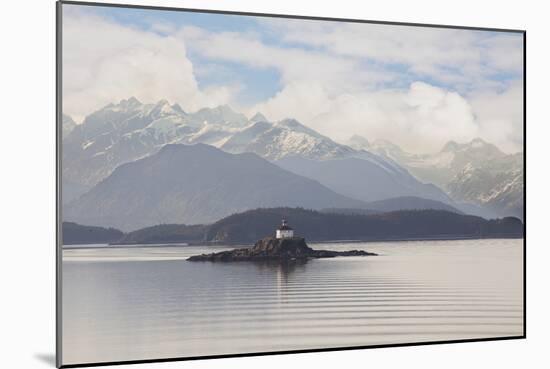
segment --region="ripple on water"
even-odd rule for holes
[[[523,335],[522,240],[471,240],[394,243],[315,245],[315,248],[362,249],[379,253],[380,257],[322,259],[293,265],[259,265],[252,263],[191,263],[184,261],[189,255],[211,251],[197,247],[140,247],[109,249],[73,249],[63,251],[63,343],[65,363],[108,361],[338,347],[512,336]]]

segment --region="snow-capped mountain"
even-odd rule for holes
[[[63,162],[64,160],[63,174],[68,183],[81,184],[80,189],[88,189],[110,174],[120,164],[136,160],[155,152],[164,145],[171,143],[181,143],[186,144],[205,143],[232,153],[253,152],[269,160],[279,159],[288,155],[301,155],[308,158],[317,159],[333,158],[354,155],[356,151],[344,145],[339,144],[291,119],[271,123],[260,112],[249,120],[245,115],[236,112],[226,105],[213,108],[204,108],[194,113],[187,113],[177,104],[171,105],[166,99],[153,104],[143,104],[133,97],[115,104],[110,104],[86,117],[83,123],[75,127],[64,139]]]
[[[189,118],[198,125],[206,124],[221,125],[228,128],[242,128],[246,126],[250,123],[247,117],[243,114],[233,111],[229,105],[223,105],[213,108],[203,108],[196,112],[189,115]]]
[[[268,120],[264,115],[259,112],[257,112],[251,119],[250,117],[250,122],[254,123],[264,121],[268,121]]]
[[[63,174],[64,182],[78,184],[82,190],[74,192],[74,197],[90,188],[108,175],[120,164],[131,161],[150,154],[162,146],[196,129],[193,122],[187,118],[187,114],[178,105],[171,105],[165,100],[160,101],[156,104],[143,104],[133,97],[116,104],[111,104],[87,116],[82,124],[78,125],[63,139]],[[70,201],[70,197],[63,200]]]
[[[524,196],[523,195],[524,178],[523,169],[523,155],[520,153],[512,155],[507,155],[498,159],[484,161],[475,166],[470,163],[466,164],[461,171],[456,174],[447,185],[447,190],[452,198],[458,199],[483,205],[501,215],[513,215],[523,219]]]
[[[406,152],[396,145],[388,141],[378,140],[371,143],[359,136],[350,138],[350,145],[356,148],[363,148],[397,162],[406,168],[415,176],[422,181],[433,183],[446,191],[457,202],[469,202],[483,206],[499,215],[512,215],[523,218],[523,153],[505,154],[494,145],[477,138],[467,143],[460,144],[450,140],[440,151],[432,154],[418,155]]]
[[[288,156],[298,156],[310,159],[321,160],[348,157],[358,153],[354,150],[347,146],[339,144],[309,128],[305,126],[293,119],[286,119],[275,123],[271,123],[264,120],[258,121],[247,128],[235,134],[220,147],[224,150],[233,153],[253,152],[269,160],[278,160]],[[257,114],[254,118],[258,118]]]
[[[133,97],[115,104],[111,104],[91,114],[66,137],[63,143],[63,164],[64,204],[75,199],[109,176],[119,166],[154,154],[167,144],[193,144],[202,143],[210,145],[232,154],[253,153],[300,175],[308,176],[340,194],[361,200],[376,201],[398,196],[415,196],[451,203],[451,199],[435,186],[422,183],[390,158],[338,143],[293,119],[270,122],[259,112],[250,119],[226,106],[205,108],[193,113],[186,112],[178,105],[162,100],[154,104],[143,104]],[[342,186],[346,183],[353,183],[353,186]],[[185,170],[184,162],[181,170]]]

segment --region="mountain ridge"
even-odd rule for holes
[[[110,104],[87,116],[83,124],[76,126],[63,142],[63,186],[67,194],[63,198],[64,204],[77,199],[109,175],[119,166],[154,154],[166,144],[189,144],[204,143],[234,154],[252,152],[270,161],[293,157],[298,157],[320,161],[351,158],[361,159],[370,163],[356,162],[364,167],[370,166],[375,173],[392,173],[380,187],[394,188],[398,182],[415,187],[414,191],[387,192],[383,197],[394,197],[400,195],[417,195],[430,198],[437,190],[419,183],[403,168],[393,161],[363,150],[356,150],[348,146],[340,144],[293,119],[270,122],[260,113],[256,113],[250,120],[227,105],[211,108],[204,108],[192,113],[186,112],[176,104],[171,105],[167,100],[161,100],[153,104],[143,104],[135,98],[131,97],[116,104]],[[435,199],[444,199],[440,193]],[[378,200],[383,198],[379,197],[368,200]]]
[[[252,208],[288,205],[312,208],[335,207],[361,207],[363,203],[334,192],[315,181],[289,172],[252,153],[231,154],[204,144],[187,145],[179,144],[164,145],[156,154],[138,160],[120,165],[106,178],[88,192],[65,206],[64,211],[65,220],[101,226],[111,226],[124,230],[129,230],[160,223],[189,223],[193,224],[214,221],[232,213]]]
[[[117,244],[159,243],[167,242],[207,244],[211,243],[238,244],[252,244],[258,240],[274,234],[274,230],[282,218],[287,219],[297,235],[313,242],[355,240],[369,241],[427,239],[485,238],[504,237],[521,237],[523,233],[523,224],[518,218],[507,218],[488,220],[478,217],[450,212],[443,210],[405,210],[386,213],[365,215],[361,214],[334,214],[300,208],[260,208],[230,215],[208,225],[158,225],[127,233]],[[445,225],[442,227],[432,227],[433,223]],[[202,231],[198,232],[196,227],[202,227]],[[397,223],[403,227],[396,227]]]
[[[458,204],[465,203],[476,204],[482,210],[502,216],[510,215],[523,218],[523,153],[506,154],[493,144],[487,142],[480,138],[475,138],[466,143],[448,142],[437,153],[419,155],[405,152],[397,145],[385,140],[378,140],[371,143],[363,138],[353,137],[349,140],[355,144],[356,149],[362,142],[368,149],[397,162],[407,169],[418,179],[436,184],[440,188],[444,190]],[[471,207],[463,206],[462,209],[472,211]]]
[[[270,122],[259,111],[249,119],[245,115],[235,111],[228,105],[202,108],[195,112],[186,112],[177,104],[164,100],[151,104],[143,104],[133,96],[104,107],[87,116],[82,124],[67,129],[63,143],[62,173],[63,183],[63,203],[67,204],[83,195],[108,176],[120,165],[154,155],[163,147],[170,144],[207,144],[235,154],[252,152],[294,173],[314,180],[342,195],[368,202],[403,196],[415,196],[444,202],[465,212],[491,217],[498,215],[520,215],[523,202],[521,192],[524,177],[514,169],[513,163],[493,145],[476,138],[465,145],[450,141],[435,155],[422,156],[407,153],[391,142],[382,140],[369,141],[356,135],[348,145],[338,143],[293,119]],[[496,168],[474,166],[476,170],[466,171],[466,164],[476,159],[482,153],[486,153],[483,160],[486,164],[497,165]],[[481,192],[479,185],[487,172],[494,187]]]

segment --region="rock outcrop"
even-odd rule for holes
[[[253,261],[282,260],[280,261],[314,258],[325,258],[341,256],[372,256],[377,254],[359,250],[342,251],[320,250],[315,250],[306,245],[305,238],[296,237],[292,238],[280,239],[269,237],[259,241],[251,248],[244,248],[208,254],[197,255],[186,259],[189,261],[218,261],[222,262],[239,261]]]

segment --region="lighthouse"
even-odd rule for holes
[[[292,228],[288,225],[286,220],[282,218],[282,222],[281,225],[277,228],[276,233],[276,238],[278,239],[293,238],[294,236],[294,232]]]

